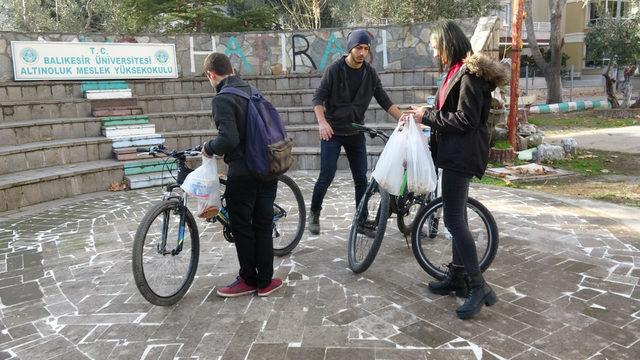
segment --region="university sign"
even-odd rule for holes
[[[96,79],[123,79],[178,78],[175,44],[109,43],[83,42],[51,42],[29,41],[12,41],[11,45],[15,80],[21,81],[28,80],[73,80]]]

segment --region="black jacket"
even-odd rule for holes
[[[451,79],[447,85],[444,104],[440,110],[430,110],[425,113],[421,123],[432,127],[432,135],[430,139],[430,144],[435,163],[438,168],[453,170],[472,175],[481,178],[487,166],[489,149],[489,131],[487,123],[491,101],[491,92],[499,85],[505,84],[508,80],[507,69],[500,64],[481,54],[475,54],[468,58],[465,63]],[[435,94],[437,100],[442,89]]]
[[[363,124],[365,113],[368,108],[373,96],[386,112],[393,104],[383,88],[379,77],[375,69],[367,61],[363,63],[364,69],[362,83],[352,101],[350,94],[347,73],[345,55],[327,68],[315,93],[313,100],[313,106],[321,105],[325,107],[325,116],[332,128],[335,135],[353,135],[359,133],[350,126],[353,122]]]
[[[224,93],[215,95],[212,100],[212,114],[215,125],[218,130],[218,134],[216,138],[209,141],[205,144],[205,149],[208,154],[224,155],[224,160],[229,166],[227,176],[235,176],[250,175],[244,159],[245,137],[246,118],[248,107],[248,100],[236,95]],[[241,89],[248,94],[251,94],[250,85],[237,76],[229,76],[220,83],[216,88],[217,94],[225,87],[229,86]]]

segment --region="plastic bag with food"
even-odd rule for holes
[[[197,208],[196,213],[198,217],[205,218],[210,218],[217,215],[221,205],[220,192],[220,186],[216,160],[212,158],[203,157],[202,165],[187,175],[181,187],[187,194],[197,200]]]

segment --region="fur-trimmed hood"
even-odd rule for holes
[[[466,58],[464,62],[469,72],[483,79],[493,85],[493,87],[502,86],[508,84],[510,76],[508,69],[509,68],[498,62],[493,60],[487,56],[480,53],[476,53]]]

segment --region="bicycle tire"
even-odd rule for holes
[[[355,273],[360,273],[368,269],[374,260],[378,252],[385,233],[389,211],[390,195],[383,189],[379,187],[376,181],[372,179],[364,195],[359,204],[352,223],[347,246],[348,262],[349,268]],[[358,225],[365,222],[371,214],[375,214],[373,221],[375,228],[369,230],[375,232],[375,236],[372,238],[358,231]],[[371,238],[369,249],[363,248],[362,252],[366,252],[360,261],[358,256],[359,240],[367,241]],[[379,207],[375,210],[370,208],[371,199],[378,194],[380,195],[380,200]]]
[[[177,218],[179,223],[179,215],[175,213],[179,206],[178,200],[172,199],[157,204],[150,208],[146,213],[137,229],[134,239],[132,255],[132,266],[135,283],[142,296],[152,304],[160,306],[169,306],[175,304],[185,295],[192,283],[197,270],[199,255],[199,234],[197,225],[190,211],[184,208],[185,224],[186,229],[182,252],[175,255],[169,254],[163,255],[157,252],[157,244],[155,251],[153,246],[146,248],[144,244],[150,244],[146,240],[152,240],[150,229],[156,224],[156,220],[160,220],[160,227],[163,223],[161,217],[166,216],[170,219],[166,224],[175,225],[175,221],[171,224],[171,218]],[[166,266],[169,261],[176,263],[176,256],[183,255],[188,256],[188,264],[186,268],[186,272],[181,278],[177,278],[175,289],[160,293],[158,289],[149,284],[152,277],[145,273],[145,266],[144,261],[145,257],[152,258],[148,255],[154,255],[158,258],[164,258],[164,263],[162,267],[163,275],[162,279],[166,285],[173,274],[169,272]],[[168,234],[167,245],[172,246],[174,238],[170,238]],[[190,242],[190,248],[184,248],[188,238]]]
[[[430,275],[440,281],[446,277],[446,264],[451,262],[451,240],[447,238],[448,231],[442,226],[437,226],[442,220],[438,213],[443,207],[442,197],[438,197],[431,202],[416,215],[416,221],[411,234],[413,253],[420,266]],[[483,272],[490,266],[496,255],[499,243],[499,235],[496,222],[489,210],[477,200],[469,197],[467,203],[467,211],[468,223],[477,247],[480,270]],[[427,231],[423,231],[423,227],[428,220],[429,225]],[[435,229],[430,228],[435,224]]]
[[[283,174],[278,177],[279,184],[278,191],[274,205],[274,211],[278,210],[277,207],[282,208],[288,204],[294,202],[294,207],[286,206],[290,208],[285,217],[292,218],[296,215],[298,216],[297,223],[295,229],[292,233],[291,239],[282,238],[281,232],[284,227],[279,219],[274,221],[274,243],[273,247],[274,255],[279,256],[285,256],[292,252],[298,244],[303,236],[306,223],[306,209],[304,199],[301,190],[294,180],[288,176]],[[283,196],[283,189],[280,184],[285,184],[288,189],[292,192]],[[290,210],[298,210],[293,212]]]

